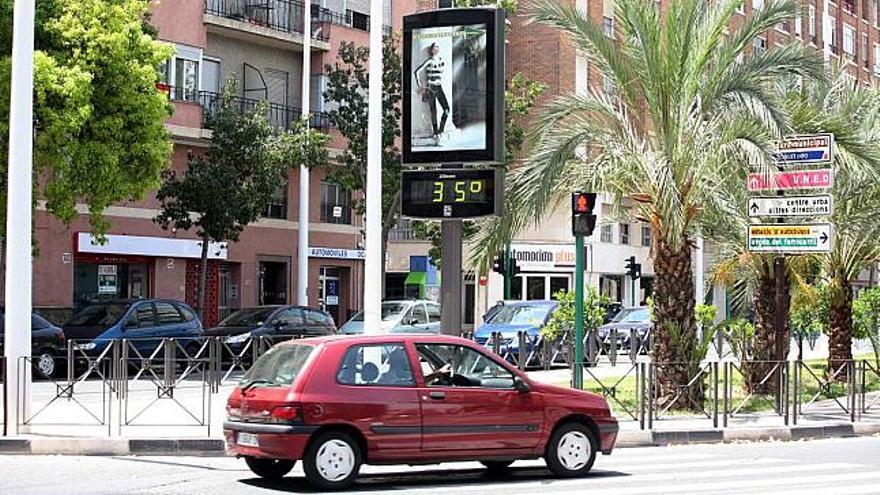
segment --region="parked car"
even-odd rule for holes
[[[271,479],[283,478],[300,459],[307,479],[320,490],[338,490],[353,484],[362,464],[422,464],[471,460],[482,462],[490,470],[501,472],[516,460],[544,458],[550,470],[559,477],[585,476],[593,466],[597,453],[611,454],[619,427],[604,398],[592,393],[539,383],[476,343],[457,337],[409,334],[347,337],[322,337],[283,342],[260,357],[228,398],[224,433],[230,452],[243,458],[256,475]]]
[[[649,348],[650,336],[653,325],[650,315],[650,308],[646,306],[631,307],[624,308],[613,318],[611,322],[599,327],[597,331],[600,341],[606,348],[611,346],[611,342],[613,330],[617,331],[616,337],[618,348],[628,348],[632,345],[631,338],[634,330],[639,340],[644,343],[643,347]]]
[[[423,300],[396,300],[396,301],[383,301],[381,308],[382,331],[397,333],[440,333],[441,306],[433,301]],[[359,312],[340,328],[340,333],[350,335],[363,333],[364,313]]]
[[[328,335],[335,334],[337,330],[332,317],[324,311],[300,306],[287,306],[274,305],[270,306],[260,306],[240,309],[223,319],[217,326],[205,331],[205,336],[216,337],[225,337],[225,342],[233,348],[244,346],[248,339],[256,337],[265,337],[283,339]]]
[[[33,313],[31,317],[31,336],[32,344],[31,353],[33,367],[38,376],[47,380],[57,376],[66,358],[66,345],[65,336],[61,328],[51,323],[40,315]],[[4,352],[5,322],[5,310],[0,307],[0,357]]]
[[[540,333],[540,329],[548,323],[557,305],[557,301],[536,300],[538,301],[508,301],[475,332],[474,338],[477,343],[487,346],[492,346],[492,334],[496,332],[500,334],[502,352],[508,351],[516,356],[519,352],[518,332],[526,332],[528,339],[524,352],[528,353],[532,351],[533,343]]]
[[[73,348],[93,355],[101,354],[113,340],[126,339],[131,341],[131,345],[141,353],[150,353],[156,349],[162,339],[175,338],[188,354],[193,355],[199,346],[197,339],[202,336],[202,324],[193,310],[187,305],[181,302],[161,299],[153,300],[128,300],[101,302],[88,305],[74,315],[63,327],[66,338],[73,341]]]

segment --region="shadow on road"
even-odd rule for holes
[[[545,468],[524,467],[526,468],[511,468],[508,473],[499,475],[489,473],[483,469],[455,470],[437,470],[414,472],[361,475],[350,491],[377,491],[438,488],[439,487],[451,487],[489,482],[502,482],[514,486],[519,483],[542,481],[551,486],[553,482],[561,479],[554,476]],[[276,481],[272,481],[259,478],[240,479],[241,483],[260,488],[290,493],[323,493],[311,486],[303,477],[290,477]],[[616,471],[595,470],[583,479],[631,476],[630,474]]]

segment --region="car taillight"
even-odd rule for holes
[[[271,410],[270,418],[275,421],[285,423],[301,423],[303,420],[301,407],[297,406],[277,406]]]
[[[227,415],[230,420],[235,420],[239,419],[241,415],[241,411],[240,406],[241,406],[240,401],[236,400],[230,400],[227,402],[226,409]]]

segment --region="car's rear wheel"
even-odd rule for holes
[[[511,460],[505,460],[503,461],[480,461],[487,469],[490,474],[501,474],[507,472],[510,466],[514,462]]]
[[[357,477],[362,461],[362,454],[356,441],[348,434],[338,431],[330,431],[319,436],[311,443],[305,454],[303,461],[303,467],[308,481],[316,487],[323,490],[339,490],[344,489],[351,485]]]
[[[545,457],[546,464],[552,473],[560,477],[580,477],[586,475],[590,470],[595,460],[597,449],[597,439],[587,426],[579,423],[565,423],[556,429],[550,439],[546,448]]]
[[[247,456],[245,460],[250,470],[255,474],[263,478],[273,480],[281,479],[293,469],[296,461],[291,460],[258,458]]]
[[[41,350],[33,359],[33,364],[38,376],[44,379],[51,379],[56,375],[57,369],[57,361],[50,351],[46,350]]]

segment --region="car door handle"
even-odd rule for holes
[[[441,400],[445,399],[446,396],[445,392],[437,391],[433,391],[429,393],[429,397],[434,400]]]

